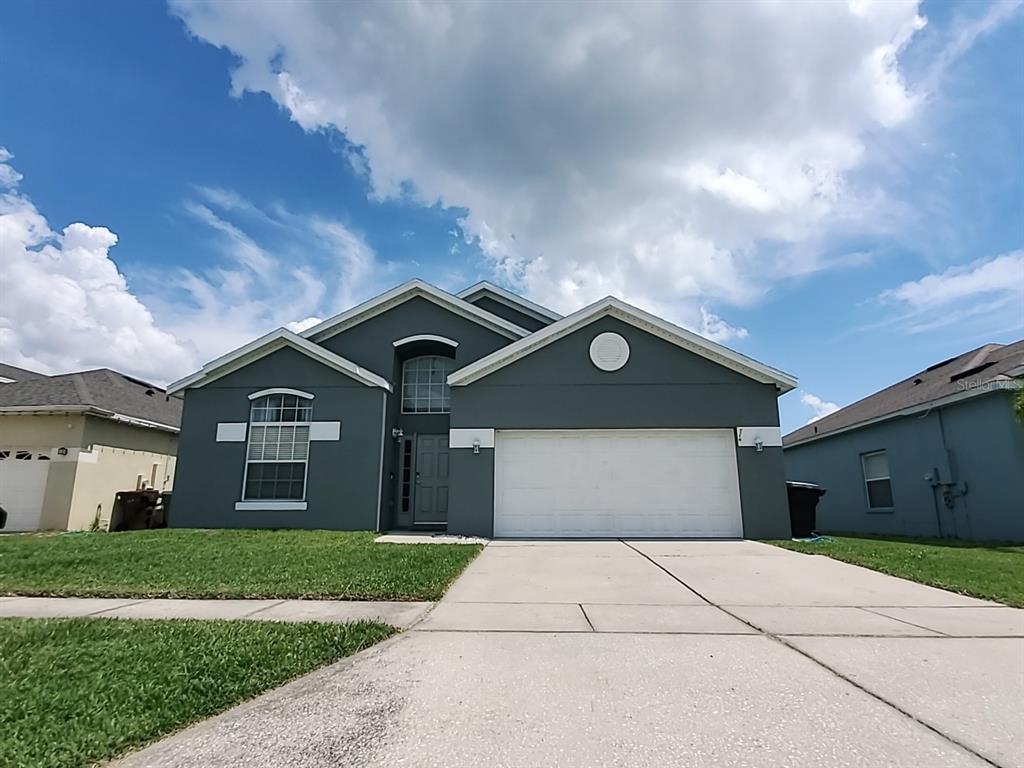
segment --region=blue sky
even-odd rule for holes
[[[597,11],[561,13],[555,5],[522,14],[496,4],[474,14],[438,5],[423,17],[392,7],[322,4],[283,11],[283,5],[240,4],[107,2],[100,4],[10,2],[0,25],[0,99],[5,267],[0,284],[0,355],[9,362],[54,371],[105,364],[164,382],[276,326],[330,314],[415,275],[454,291],[481,278],[493,279],[564,312],[612,292],[800,377],[802,389],[781,399],[784,429],[797,428],[830,403],[843,405],[946,357],[989,342],[1024,337],[1024,125],[1024,13],[1018,3],[886,3],[864,13],[835,3],[793,19],[777,9],[738,14],[722,4],[652,6],[642,14],[608,4]]]

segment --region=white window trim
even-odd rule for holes
[[[263,459],[249,460],[249,449],[254,426],[276,426],[280,427],[291,426],[305,426],[312,432],[312,418],[308,421],[282,422],[257,422],[251,421],[251,406],[250,409],[250,418],[247,437],[245,443],[245,462],[241,492],[241,501],[236,504],[236,510],[247,509],[306,509],[306,503],[308,480],[308,465],[310,446],[313,441],[307,437],[307,444],[306,455],[302,462],[304,466],[302,498],[298,500],[293,499],[285,500],[272,500],[250,499],[246,498],[247,477],[250,464],[261,463],[267,464],[294,463],[300,463],[295,461],[267,460]],[[269,504],[284,504],[301,505],[301,507],[266,506]],[[312,406],[310,405],[310,415],[312,415]],[[295,394],[294,391],[287,394]]]
[[[235,511],[303,511],[307,509],[307,501],[266,500],[262,501],[251,500],[249,501],[240,501],[235,503]]]
[[[443,336],[432,334],[418,334],[405,337],[394,341],[393,346],[397,348],[406,344],[425,341],[441,343],[455,348],[459,346],[459,342]]]
[[[314,394],[299,390],[290,388],[276,387],[278,388],[270,388],[258,391],[248,395],[249,401],[254,400],[264,396],[275,394],[285,394],[294,395],[304,399],[314,400]]]
[[[888,511],[894,509],[894,504],[887,506],[881,506],[875,507],[871,505],[871,500],[868,488],[868,483],[884,480],[889,482],[890,491],[890,495],[893,496],[892,490],[891,469],[890,467],[886,476],[867,478],[865,459],[872,456],[883,455],[886,457],[886,463],[888,468],[888,459],[886,449],[876,450],[860,454],[863,484],[865,493],[865,501],[869,512],[884,511]]]

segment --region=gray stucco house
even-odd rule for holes
[[[214,361],[168,388],[185,396],[172,525],[183,527],[285,527],[354,530],[425,529],[468,535],[516,537],[773,537],[789,535],[777,398],[797,385],[795,378],[609,296],[566,317],[486,282],[455,295],[415,279],[298,334],[280,329]]]
[[[1024,375],[1024,340],[1009,344],[989,344],[940,363],[785,436],[784,459],[788,479],[819,483],[828,489],[818,506],[817,523],[819,530],[987,540],[1024,540],[1024,427],[1014,419],[1012,401]]]

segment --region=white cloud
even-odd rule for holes
[[[285,327],[297,334],[301,334],[302,332],[323,322],[324,318],[312,316],[299,321],[295,321],[286,323]]]
[[[964,266],[952,267],[942,272],[927,275],[915,281],[908,281],[879,295],[879,301],[884,305],[895,308],[899,314],[890,322],[899,323],[907,333],[918,333],[969,321],[987,320],[1003,329],[1024,328],[1024,251],[1018,250],[987,259],[980,259]]]
[[[233,91],[266,91],[307,131],[338,128],[356,148],[349,154],[354,168],[366,174],[376,198],[402,197],[466,208],[462,234],[482,248],[492,275],[565,312],[611,293],[699,330],[705,325],[701,307],[755,303],[779,280],[819,268],[820,249],[806,245],[827,232],[854,230],[862,235],[889,225],[885,195],[850,181],[865,156],[865,135],[907,122],[920,101],[904,84],[897,56],[923,23],[914,0],[812,4],[798,10],[788,3],[673,3],[531,4],[444,2],[427,4],[231,3],[179,0],[171,4],[194,35],[237,54]]]
[[[118,238],[111,230],[76,222],[55,233],[38,209],[16,186],[22,176],[8,164],[13,155],[0,147],[0,178],[8,189],[0,195],[0,330],[0,360],[48,373],[107,366],[156,381],[163,381],[195,365],[195,349],[191,344],[158,327],[151,312],[131,291],[126,279],[109,255]]]
[[[813,394],[809,392],[801,390],[800,395],[800,402],[811,408],[814,414],[805,424],[810,424],[826,416],[839,410],[840,408],[836,403],[825,401]]]
[[[0,147],[0,313],[0,360],[44,372],[60,372],[105,366],[161,383],[181,377],[202,364],[282,324],[300,331],[318,322],[320,317],[349,306],[383,287],[375,279],[389,280],[389,264],[379,264],[366,242],[340,222],[320,216],[296,214],[279,205],[265,211],[230,190],[197,188],[198,200],[185,201],[184,210],[210,237],[221,255],[201,269],[154,267],[136,270],[131,285],[110,255],[118,237],[109,229],[75,222],[57,233],[17,185],[22,176],[10,166],[11,153]],[[279,249],[260,244],[246,230],[259,227],[273,231],[260,239],[281,244]]]
[[[209,360],[278,326],[298,332],[318,323],[320,318],[351,306],[386,287],[392,266],[379,263],[366,241],[340,221],[314,214],[298,214],[279,204],[261,208],[231,190],[198,187],[197,192],[203,201],[187,200],[183,209],[205,227],[222,257],[207,267],[149,274],[145,285],[146,297],[154,312],[176,335],[193,340],[202,360]],[[262,232],[259,243],[249,230]]]

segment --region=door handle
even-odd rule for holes
[[[420,473],[418,470],[415,474],[415,481],[416,485],[420,485]]]

